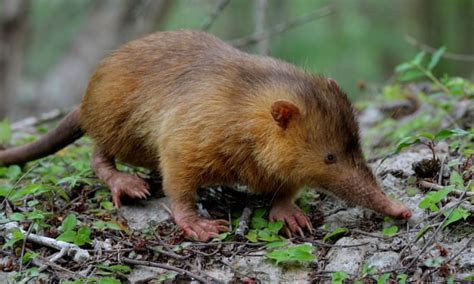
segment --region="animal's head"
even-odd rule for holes
[[[359,137],[359,131],[353,108],[347,97],[334,80],[315,77],[308,81],[300,82],[294,91],[293,99],[274,101],[269,110],[274,121],[272,138],[277,141],[271,144],[276,148],[276,153],[281,153],[277,160],[282,166],[285,173],[296,183],[322,189],[352,203],[364,206],[391,217],[408,219],[412,216],[410,210],[403,206],[390,200],[381,189],[366,162],[363,155]]]

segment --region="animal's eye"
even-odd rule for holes
[[[332,164],[336,162],[336,157],[332,154],[327,154],[325,158],[325,163],[328,164]]]

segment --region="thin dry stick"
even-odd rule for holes
[[[225,8],[231,1],[232,0],[220,0],[217,4],[215,8],[211,14],[205,19],[200,28],[200,30],[204,31],[208,31],[211,27],[215,21]]]
[[[264,39],[272,37],[276,35],[287,31],[291,29],[305,24],[316,20],[329,15],[333,13],[333,10],[331,6],[327,6],[322,8],[288,22],[278,24],[268,31],[260,35],[255,34],[248,36],[228,41],[233,46],[240,48],[255,44]]]
[[[426,181],[422,180],[418,182],[418,184],[419,186],[425,189],[429,189],[429,190],[433,189],[438,190],[442,190],[444,187],[438,184],[433,183]],[[464,194],[465,196],[470,197],[474,197],[474,192],[469,192],[458,190],[452,190],[451,193],[453,193],[459,196]]]
[[[420,257],[432,243],[439,232],[442,228],[443,225],[448,219],[457,207],[462,203],[464,196],[467,191],[464,191],[462,195],[460,196],[458,200],[459,200],[455,206],[453,206],[452,210],[450,210],[449,214],[447,214],[443,221],[439,224],[437,228],[433,233],[430,238],[427,242],[423,247],[419,254],[408,264],[404,271],[405,273],[417,262]],[[467,186],[466,189],[468,188]]]
[[[407,34],[405,36],[405,40],[411,45],[415,47],[430,53],[434,53],[438,50],[435,48],[420,42],[413,37]],[[474,62],[474,55],[462,54],[453,53],[449,52],[445,52],[442,57],[448,59],[460,61]]]
[[[148,261],[144,261],[127,258],[122,258],[122,261],[127,264],[138,265],[155,267],[167,270],[174,271],[179,273],[188,275],[188,276],[197,280],[204,283],[210,283],[210,281],[192,272],[173,266],[161,263],[159,263]],[[219,280],[215,279],[212,280],[221,283]]]
[[[244,236],[247,231],[249,227],[248,224],[253,211],[253,208],[249,206],[245,207],[242,213],[238,227],[236,229],[235,235],[236,237],[242,239],[240,240],[245,239]]]

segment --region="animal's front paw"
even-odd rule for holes
[[[123,173],[117,173],[107,180],[107,182],[111,190],[112,194],[113,203],[117,208],[121,206],[121,202],[120,200],[122,196],[128,196],[132,198],[136,198],[145,199],[146,197],[151,195],[149,186],[147,182],[137,176],[132,175]]]
[[[310,221],[306,215],[301,209],[296,206],[292,204],[288,204],[280,205],[277,204],[272,207],[269,216],[270,221],[283,221],[285,225],[284,232],[288,237],[292,237],[292,234],[298,234],[303,237],[304,237],[303,229],[313,233],[313,228]]]
[[[228,222],[225,220],[219,219],[215,220],[211,220],[196,216],[191,216],[176,221],[177,225],[183,230],[185,237],[191,239],[200,241],[205,242],[209,241],[211,238],[215,237],[220,233],[229,231]]]

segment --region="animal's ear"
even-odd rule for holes
[[[287,128],[290,121],[300,113],[300,112],[297,106],[292,103],[288,101],[282,100],[278,100],[280,101],[275,101],[272,105],[271,109],[271,113],[274,119],[282,129],[286,129]]]
[[[339,92],[341,92],[341,90],[339,86],[335,80],[331,78],[327,78],[328,84],[332,90]]]

